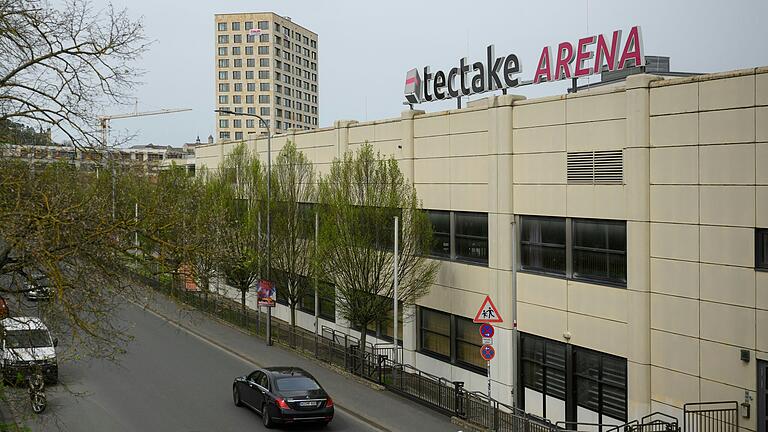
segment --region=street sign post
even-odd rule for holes
[[[487,295],[476,315],[473,320],[474,323],[482,323],[479,330],[483,340],[483,344],[480,350],[480,354],[487,364],[488,393],[489,405],[491,402],[491,381],[490,362],[495,356],[495,350],[492,345],[492,338],[495,332],[494,327],[489,323],[502,323],[503,320],[496,307],[489,296]]]

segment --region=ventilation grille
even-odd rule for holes
[[[567,152],[567,180],[568,184],[623,184],[623,159],[621,150],[614,150],[612,151],[574,152]]]

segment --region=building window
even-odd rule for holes
[[[624,423],[627,419],[626,407],[627,403],[627,381],[626,360],[618,357],[579,347],[573,347],[574,359],[573,363],[575,380],[576,410],[576,421],[583,422],[591,422],[596,418],[596,422],[602,424],[619,425]]]
[[[251,34],[247,34],[246,37],[246,42],[249,44],[251,44],[255,42],[255,35]]]
[[[520,241],[521,269],[565,275],[566,271],[566,235],[565,218],[555,218],[524,216],[521,220]]]
[[[233,60],[233,67],[238,68],[242,67],[242,59],[238,58]],[[249,62],[253,60],[254,59],[248,59]],[[234,49],[233,50],[234,52]]]
[[[266,43],[270,42],[269,34],[261,34],[259,37],[259,41],[261,42],[265,42]]]
[[[222,139],[226,139],[226,140],[230,139],[230,132],[220,132],[219,138]]]
[[[446,211],[429,210],[427,213],[429,219],[432,224],[432,246],[430,251],[432,256],[451,258],[451,253],[450,212]]]
[[[240,55],[241,53],[241,47],[237,46],[233,47],[232,48],[232,55]]]
[[[255,107],[248,107],[247,109],[247,113],[250,114],[255,114],[256,112],[256,111]]]
[[[241,128],[242,126],[242,120],[240,119],[234,119],[232,123],[233,123],[233,128]]]
[[[756,249],[756,263],[755,265],[756,269],[764,270],[768,270],[768,229],[764,229],[758,228],[756,231],[755,243]]]
[[[419,351],[425,353],[445,359],[450,359],[451,349],[451,316],[449,314],[426,308],[419,308],[420,315],[419,342]]]
[[[270,66],[270,62],[268,58],[261,58],[260,57],[259,62],[260,67],[268,67]]]
[[[245,21],[244,24],[244,30],[249,30],[253,29],[253,22],[251,21]]]
[[[229,59],[219,59],[218,62],[218,67],[223,68],[229,67]]]
[[[424,354],[477,373],[485,373],[486,365],[480,356],[481,338],[479,331],[479,324],[474,324],[471,319],[423,307],[418,307],[418,351]]]
[[[270,89],[270,84],[268,83],[260,83],[260,91],[269,91]]]
[[[235,132],[235,140],[242,140],[243,138],[243,132]]]
[[[241,71],[233,71],[232,74],[232,79],[235,80],[240,80],[241,78]]]
[[[226,31],[227,29],[227,23],[225,22],[219,22],[218,25],[218,31]]]
[[[254,102],[254,96],[252,95],[246,95],[246,104],[253,104]]]
[[[520,270],[525,271],[561,276],[571,279],[622,286],[626,286],[626,221],[559,218],[552,217],[522,216],[520,220]]]
[[[219,103],[222,104],[226,104],[229,102],[228,95],[220,95],[219,98]]]
[[[521,381],[523,388],[524,407],[529,412],[554,421],[560,421],[565,420],[566,388],[566,344],[543,338],[521,333]]]
[[[259,70],[259,71],[258,75],[259,79],[269,79],[269,77],[270,75],[268,70]]]
[[[226,56],[227,54],[227,47],[219,47],[218,50],[218,55],[221,56]]]
[[[242,43],[242,35],[240,34],[234,34],[233,37],[233,43],[237,44]]]
[[[455,342],[456,362],[480,369],[487,368],[485,362],[480,355],[481,341],[479,334],[480,324],[474,323],[471,319],[455,316],[456,331]]]
[[[262,117],[271,115],[270,114],[270,108],[268,107],[261,107],[260,110],[260,114]]]
[[[252,70],[247,70],[246,73],[246,79],[249,80],[253,80],[254,78],[254,71]]]
[[[259,21],[258,24],[258,28],[264,30],[268,30],[269,28],[269,21]]]
[[[231,25],[232,30],[235,31],[239,31],[240,29],[240,22],[232,22]]]
[[[245,55],[253,55],[254,50],[252,45],[249,45],[245,46]]]
[[[247,83],[246,85],[247,91],[252,92],[256,91],[256,87],[255,83]]]
[[[455,249],[456,259],[488,264],[488,219],[487,214],[479,213],[455,213]]]
[[[229,90],[230,88],[228,83],[220,83],[219,86],[219,92],[229,92]]]
[[[627,364],[626,359],[580,347],[532,335],[521,333],[521,382],[524,390],[520,393],[522,405],[527,412],[547,418],[554,422],[559,421],[590,423],[608,425],[620,425],[627,421]]]
[[[333,285],[325,282],[318,282],[319,317],[328,321],[335,322],[335,289]],[[300,300],[299,305],[299,310],[314,315],[315,311],[314,287],[310,286],[304,291],[304,295]]]
[[[269,95],[259,95],[259,103],[264,104],[268,104],[270,101]]]
[[[580,279],[604,281],[626,285],[626,222],[621,221],[573,219],[573,279]]]
[[[255,120],[253,119],[246,119],[246,128],[253,129],[255,126]]]
[[[249,58],[247,59],[246,60],[246,66],[250,68],[255,67],[255,59],[253,58]],[[238,67],[237,65],[236,67]]]
[[[225,119],[221,119],[220,121],[219,119],[219,127],[222,128],[228,128],[229,126],[229,120]]]
[[[242,104],[242,99],[241,95],[233,95],[233,104]]]
[[[228,78],[228,71],[219,71],[219,79],[222,80],[227,80]]]

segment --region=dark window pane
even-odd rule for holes
[[[755,241],[756,247],[756,268],[764,269],[768,269],[768,229],[756,229],[756,237]]]
[[[427,212],[429,219],[432,224],[433,236],[433,240],[431,250],[431,254],[435,256],[446,257],[450,257],[450,213],[446,211],[437,211],[431,210]]]
[[[455,234],[456,248],[455,252],[458,259],[482,263],[488,263],[488,219],[487,214],[481,213],[455,213]]]
[[[524,384],[531,388],[542,392],[546,395],[562,400],[566,399],[566,346],[562,343],[539,337],[522,334],[522,354],[523,358],[522,369]]]
[[[627,395],[626,386],[627,374],[626,359],[574,346],[574,372],[576,376],[576,392],[578,405],[618,420],[626,420],[626,403]]]
[[[565,220],[560,218],[550,218],[525,216],[521,221],[521,265],[523,269],[561,274],[565,274],[566,268],[566,257]]]
[[[450,315],[425,308],[420,308],[420,350],[448,358],[450,357]]]
[[[536,363],[528,361],[523,361],[522,369],[523,375],[523,385],[536,391],[543,392],[543,367]]]
[[[310,378],[301,376],[291,377],[277,379],[275,382],[277,390],[282,391],[300,391],[317,390],[320,388],[316,382]]]
[[[481,341],[481,337],[479,331],[480,324],[473,323],[471,319],[456,317],[456,360],[484,369],[487,365],[480,355]]]
[[[579,220],[573,220],[573,277],[577,279],[584,279],[602,281],[620,284],[626,284],[626,221],[616,221]]]
[[[576,378],[576,401],[579,406],[583,407],[596,412],[599,412],[599,382],[579,377]]]

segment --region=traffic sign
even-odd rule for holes
[[[498,310],[495,306],[491,300],[490,296],[486,296],[485,299],[472,322],[479,323],[500,323],[504,321],[499,314]]]
[[[485,338],[491,338],[494,336],[495,330],[493,326],[487,323],[485,323],[481,325],[479,330],[482,337]]]
[[[495,351],[493,347],[490,345],[483,345],[480,350],[481,356],[487,361],[489,361],[493,359],[495,355]]]

